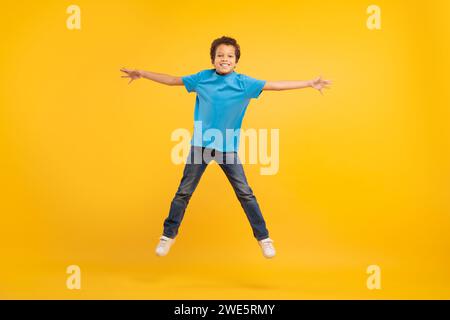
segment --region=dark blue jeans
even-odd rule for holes
[[[236,152],[221,152],[216,150],[203,147],[191,146],[190,153],[186,162],[182,178],[177,191],[171,203],[169,215],[164,222],[164,230],[163,235],[170,238],[175,238],[178,233],[178,230],[184,216],[185,211],[190,199],[198,184],[207,166],[211,160],[215,160],[224,172],[230,182],[239,201],[246,214],[252,228],[254,237],[259,241],[270,236],[257,201],[252,190],[248,184],[242,165]]]

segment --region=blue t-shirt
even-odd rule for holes
[[[255,79],[246,75],[235,72],[223,75],[217,73],[215,69],[207,69],[191,75],[183,76],[182,80],[187,91],[190,92],[194,91],[197,93],[194,114],[194,133],[191,141],[191,145],[211,148],[223,152],[237,152],[239,147],[240,129],[244,115],[251,98],[258,98],[261,93],[266,81]]]

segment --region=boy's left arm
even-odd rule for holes
[[[323,87],[328,89],[331,82],[330,80],[325,80],[320,77],[316,78],[317,79],[302,81],[266,81],[265,86],[264,84],[263,90],[277,90],[275,91],[284,90],[295,89],[306,88],[311,87],[320,91],[321,94],[323,94],[322,91]]]

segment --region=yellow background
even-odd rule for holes
[[[450,125],[448,78],[450,67],[449,1],[428,1],[426,6],[406,1],[218,1],[79,1],[33,1],[4,3],[1,12],[1,58],[0,131],[1,155],[0,298],[37,298],[264,299],[313,299],[450,298]],[[209,48],[212,40],[223,35],[236,37],[243,52],[236,71],[266,80],[305,80],[321,75],[334,83],[324,96],[311,89],[265,92],[249,106],[242,128],[280,128],[280,169],[276,176],[259,175],[260,165],[245,165],[247,176],[261,207],[278,253],[274,260],[264,259],[243,211],[229,183],[216,163],[208,167],[189,205],[175,245],[167,257],[157,258],[154,251],[184,167],[172,164],[170,134],[177,128],[192,128],[195,93],[188,94],[183,87],[170,87],[142,79],[129,85],[118,70],[123,66],[182,76],[210,67]],[[373,3],[381,7],[382,30],[366,29],[367,7]],[[81,290],[66,289],[66,267],[77,264],[82,271]],[[81,7],[81,30],[66,29],[67,8],[71,3]],[[381,290],[367,290],[367,266],[378,265],[381,269]]]

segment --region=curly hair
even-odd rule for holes
[[[235,39],[230,37],[223,36],[220,38],[218,38],[213,41],[211,45],[210,52],[211,60],[213,64],[214,62],[217,47],[222,44],[231,45],[235,47],[236,64],[239,60],[240,56],[240,47],[236,40]]]

